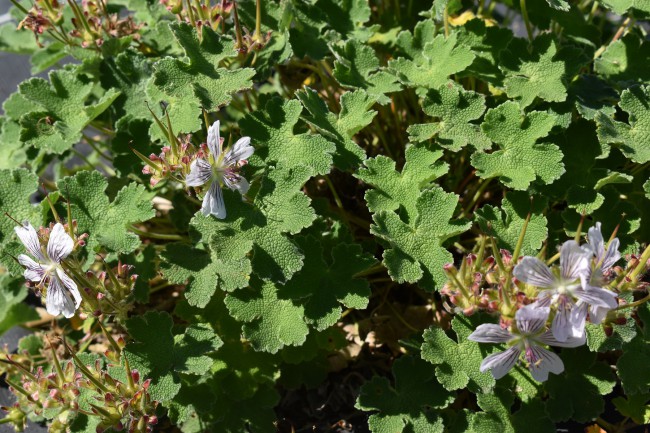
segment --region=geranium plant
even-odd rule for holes
[[[650,244],[650,2],[645,0],[159,0],[12,0],[11,21],[0,26],[0,50],[31,56],[32,73],[3,101],[0,128],[0,334],[18,325],[29,331],[14,347],[1,347],[0,371],[13,399],[4,405],[4,422],[21,431],[39,422],[54,432],[285,432],[326,431],[418,432],[621,431],[650,423]],[[4,56],[0,72],[13,66]]]

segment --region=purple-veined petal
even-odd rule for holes
[[[40,242],[36,231],[29,221],[24,221],[22,226],[15,227],[15,231],[17,235],[29,253],[33,256],[40,262],[46,261],[42,252]]]
[[[553,299],[553,295],[554,291],[552,290],[543,290],[538,293],[537,300],[533,303],[529,305],[533,308],[550,308]]]
[[[505,343],[514,337],[506,330],[495,324],[480,324],[467,338],[471,341],[486,343]]]
[[[534,358],[534,362],[529,361],[529,369],[534,379],[540,382],[547,381],[549,372],[556,374],[561,374],[564,370],[564,366],[562,361],[557,354],[554,353],[541,347],[532,345],[529,350],[531,353],[531,358]]]
[[[590,257],[592,256],[592,252],[590,249],[582,248],[575,240],[565,241],[561,248],[560,255],[560,265],[562,278],[569,281],[572,281],[582,276],[587,274],[590,264]]]
[[[588,242],[592,249],[594,253],[597,262],[599,262],[603,259],[605,251],[603,237],[601,231],[601,223],[596,221],[596,224],[588,230]]]
[[[77,285],[74,280],[73,280],[65,273],[63,269],[59,268],[56,269],[57,275],[63,285],[72,295],[74,299],[75,303],[75,309],[78,308],[81,302],[81,296],[77,287]]]
[[[572,336],[568,337],[566,341],[562,342],[558,341],[553,335],[551,331],[547,331],[534,339],[539,342],[550,346],[572,348],[578,347],[584,345],[586,342],[586,334],[581,337],[574,337]]]
[[[196,187],[201,186],[207,183],[212,177],[212,168],[210,164],[206,160],[198,158],[191,162],[190,169],[190,173],[186,176],[185,181],[186,185],[190,187]]]
[[[244,195],[249,191],[250,185],[246,179],[242,176],[236,173],[232,173],[224,175],[222,179],[225,185],[230,189],[234,191],[238,191],[240,194]]]
[[[74,241],[68,234],[61,223],[57,223],[53,228],[50,235],[47,247],[47,253],[50,259],[55,263],[59,263],[64,259],[72,252],[74,245]]]
[[[575,290],[573,294],[575,297],[587,304],[607,308],[615,308],[618,304],[616,300],[616,294],[606,289],[598,287],[587,286],[587,289],[583,289]]]
[[[63,314],[67,318],[73,317],[76,309],[75,303],[70,294],[65,288],[59,279],[57,275],[53,275],[50,279],[50,283],[47,289],[46,304],[46,309],[48,313],[54,316],[58,316],[59,314]]]
[[[557,305],[557,311],[552,323],[551,328],[554,337],[561,342],[565,342],[572,334],[572,327],[570,319],[571,310],[574,305],[572,301],[567,297],[561,296]]]
[[[24,254],[20,254],[17,259],[18,259],[19,264],[25,267],[24,278],[29,281],[35,282],[39,282],[44,278],[45,270],[41,264],[34,261],[28,256]]]
[[[521,351],[519,347],[514,346],[504,351],[487,356],[482,362],[480,367],[480,371],[483,372],[490,370],[495,379],[499,379],[506,375],[513,367],[519,358]]]
[[[604,308],[595,306],[590,306],[589,311],[589,321],[594,324],[599,324],[603,322],[607,316],[608,312],[612,309],[608,308]]]
[[[523,334],[536,334],[545,327],[550,311],[549,307],[537,307],[532,304],[521,308],[516,313],[515,317],[518,330]]]
[[[226,218],[226,209],[223,197],[222,189],[217,181],[213,181],[208,191],[204,197],[201,211],[206,216],[213,215],[217,218],[222,219]]]
[[[526,256],[515,267],[512,274],[519,280],[528,284],[539,287],[551,287],[554,283],[555,278],[546,264],[540,260],[534,257]]]
[[[606,251],[601,267],[603,271],[607,271],[620,259],[621,255],[619,251],[620,242],[618,238],[614,238],[609,244]]]
[[[581,301],[579,301],[572,307],[570,315],[570,319],[571,327],[572,331],[570,336],[576,338],[582,338],[585,334],[585,327],[588,310],[588,304]]]
[[[251,137],[241,137],[234,145],[226,154],[224,158],[224,165],[228,167],[242,160],[248,159],[254,152],[254,148],[250,145]]]
[[[222,146],[220,136],[220,123],[218,119],[209,127],[208,131],[207,144],[210,151],[215,161],[217,161],[221,153],[221,148]]]

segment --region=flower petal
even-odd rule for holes
[[[240,194],[244,195],[249,191],[250,185],[246,179],[242,176],[235,173],[223,176],[223,181],[226,186],[233,191],[237,190]]]
[[[564,243],[561,248],[560,255],[560,262],[561,274],[564,280],[572,281],[587,274],[589,270],[590,262],[589,260],[593,253],[590,249],[580,247],[580,246],[575,240],[571,240]]]
[[[515,317],[518,330],[523,334],[536,334],[545,327],[551,309],[547,307],[538,307],[533,304],[531,304],[519,309],[516,313]]]
[[[480,324],[467,338],[467,340],[484,343],[505,343],[514,337],[506,330],[495,324]]]
[[[551,328],[553,335],[558,341],[565,342],[572,334],[572,327],[570,319],[571,310],[573,306],[573,301],[565,299],[558,303],[557,311],[552,323]]]
[[[488,356],[483,360],[480,367],[480,371],[483,372],[490,370],[495,379],[499,379],[506,375],[515,364],[519,358],[521,351],[516,345],[502,352],[499,352]]]
[[[72,295],[74,299],[75,303],[75,309],[78,308],[81,302],[81,296],[76,284],[75,281],[70,278],[61,268],[57,268],[57,275],[62,283]]]
[[[571,310],[570,316],[570,320],[572,332],[570,337],[581,338],[585,336],[585,327],[588,310],[588,305],[582,301],[578,301]]]
[[[530,346],[530,348],[538,362],[531,362],[529,365],[529,369],[534,379],[540,382],[547,381],[549,372],[556,374],[561,374],[564,370],[564,366],[562,361],[557,354],[538,346]]]
[[[589,311],[589,321],[594,324],[599,324],[603,322],[607,316],[608,312],[612,309],[608,308],[604,308],[595,306],[590,306]]]
[[[255,149],[250,145],[251,140],[250,137],[241,137],[234,145],[226,154],[224,158],[224,165],[228,167],[242,160],[246,160],[253,154]]]
[[[608,246],[601,266],[604,271],[608,270],[620,259],[621,255],[619,251],[620,242],[618,238],[614,238],[609,244]]]
[[[220,135],[220,123],[218,119],[209,127],[208,131],[207,144],[210,151],[215,161],[217,161],[219,156],[220,156],[222,147]]]
[[[553,335],[551,331],[546,331],[545,333],[536,338],[536,340],[542,343],[550,346],[572,348],[578,347],[584,345],[586,342],[586,334],[581,337],[574,337],[572,336],[568,337],[566,341],[562,342],[558,341]]]
[[[596,261],[599,262],[603,259],[605,251],[603,237],[601,231],[601,223],[596,221],[596,224],[588,230],[588,237],[587,235],[588,242],[591,247],[596,258]]]
[[[39,238],[36,231],[29,221],[24,221],[22,226],[15,227],[14,229],[17,235],[29,253],[37,259],[37,261],[41,262],[45,261],[45,259],[41,249]]]
[[[55,317],[62,313],[67,318],[74,316],[75,310],[75,303],[70,294],[63,286],[57,275],[53,275],[47,288],[46,307],[47,312]]]
[[[540,260],[534,257],[526,256],[515,267],[512,274],[519,280],[528,284],[539,287],[551,287],[554,283],[555,278],[546,264]]]
[[[217,181],[213,181],[209,190],[204,197],[201,211],[205,216],[213,215],[217,218],[222,219],[226,218],[226,209],[223,197],[223,192]]]
[[[24,272],[24,278],[29,281],[35,282],[39,282],[44,278],[45,271],[42,265],[38,263],[33,260],[28,256],[24,254],[20,254],[18,257],[18,262],[26,268]]]
[[[64,259],[72,252],[74,245],[74,241],[68,234],[61,223],[57,223],[53,228],[50,235],[47,247],[47,253],[50,259],[55,263],[59,263]]]
[[[186,176],[185,181],[186,185],[190,187],[195,187],[203,185],[207,183],[212,177],[212,168],[210,164],[206,160],[198,158],[191,162],[190,169],[190,173]]]
[[[618,304],[616,300],[616,294],[606,289],[597,287],[587,286],[587,289],[583,289],[575,290],[573,294],[575,297],[587,304],[611,309],[616,307]]]

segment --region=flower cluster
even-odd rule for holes
[[[560,249],[559,267],[551,268],[538,258],[527,256],[522,258],[512,271],[519,284],[524,283],[537,289],[537,295],[532,303],[518,308],[514,321],[509,322],[509,330],[502,319],[502,325],[486,324],[480,325],[468,338],[473,341],[488,343],[503,343],[510,347],[505,351],[488,356],[481,364],[481,371],[490,370],[495,378],[503,377],[516,363],[524,351],[527,366],[536,380],[545,382],[549,372],[560,374],[565,367],[557,355],[541,346],[576,347],[586,343],[585,326],[587,319],[593,323],[602,323],[608,312],[618,306],[617,295],[607,288],[614,264],[620,259],[618,239],[614,238],[606,246],[598,223],[588,231],[588,243],[584,246],[573,240],[565,242]],[[551,323],[550,329],[546,330],[546,324],[550,317]]]

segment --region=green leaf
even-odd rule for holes
[[[11,328],[26,322],[39,319],[39,315],[33,308],[26,304],[22,303],[28,294],[22,276],[14,279],[5,274],[0,276],[0,336]]]
[[[543,197],[531,197],[526,192],[513,192],[506,193],[502,201],[501,209],[490,205],[486,205],[476,211],[476,219],[482,231],[489,235],[494,235],[500,248],[505,248],[512,252],[515,250],[521,232],[528,214],[530,213],[531,217],[527,227],[521,248],[520,255],[535,255],[542,246],[543,241],[547,239],[547,220],[543,213],[549,204]]]
[[[457,315],[452,320],[451,326],[456,336],[456,341],[446,335],[442,329],[434,326],[424,332],[424,341],[422,345],[422,358],[436,366],[436,378],[442,384],[444,388],[450,391],[467,388],[474,393],[486,393],[491,391],[495,385],[495,380],[489,372],[481,373],[479,369],[484,356],[478,343],[470,341],[467,338],[479,324],[476,316],[469,317]]]
[[[212,430],[227,433],[240,433],[243,431],[249,431],[257,433],[273,433],[277,431],[275,425],[277,421],[277,416],[274,410],[280,400],[280,396],[275,388],[267,385],[259,388],[254,395],[247,399],[240,401],[235,401],[230,398],[228,389],[221,390],[215,401],[214,408],[212,413],[217,419]],[[200,426],[200,431],[204,431],[205,426]]]
[[[301,270],[293,276],[280,292],[293,299],[306,298],[304,313],[308,323],[313,325],[317,330],[323,330],[335,324],[341,316],[341,304],[346,307],[361,310],[367,307],[371,292],[368,282],[364,279],[355,277],[356,274],[375,264],[376,261],[372,255],[363,252],[360,245],[341,243],[337,245],[324,257],[324,248],[316,238],[309,236],[296,238],[296,242],[305,254],[304,264]]]
[[[617,363],[617,372],[626,395],[643,394],[647,394],[650,389],[650,372],[645,367],[650,361],[650,308],[646,302],[638,308],[637,313],[644,325],[639,331],[636,337],[622,346],[622,354]]]
[[[620,108],[629,114],[629,124],[622,122],[616,121],[602,113],[597,114],[596,119],[598,126],[598,136],[601,144],[619,144],[621,152],[628,158],[640,164],[650,161],[650,144],[647,140],[650,136],[650,86],[636,86],[623,91],[621,95]]]
[[[500,67],[505,75],[504,83],[507,95],[517,100],[522,108],[528,107],[537,98],[551,102],[561,102],[566,100],[567,92],[565,80],[570,80],[571,77],[565,77],[566,62],[556,58],[558,53],[557,45],[551,34],[545,34],[534,39],[532,46],[532,52],[528,51],[528,43],[525,39],[514,38],[505,50],[501,52],[501,62]]]
[[[640,17],[647,17],[650,12],[650,4],[644,0],[603,0],[602,4],[608,7],[615,13],[619,15],[622,15],[629,12],[641,12]],[[630,11],[628,10],[633,9]]]
[[[30,54],[37,50],[38,46],[33,33],[26,29],[17,30],[15,22],[8,22],[0,25],[0,51],[19,54]]]
[[[333,156],[334,166],[341,170],[354,170],[366,159],[365,151],[357,144],[353,140],[354,135],[371,123],[377,112],[369,109],[376,102],[363,90],[344,93],[340,98],[341,109],[338,115],[330,112],[325,102],[314,89],[306,87],[301,91],[297,92],[297,97],[310,114],[304,119],[327,139],[336,145],[336,150]]]
[[[161,268],[164,277],[170,282],[176,284],[183,284],[187,282],[187,288],[184,295],[191,306],[205,307],[210,301],[217,287],[225,291],[230,291],[246,286],[250,277],[251,268],[250,262],[244,257],[232,260],[223,259],[207,251],[198,249],[182,243],[173,243],[167,245],[163,254],[164,261]],[[243,250],[244,255],[250,250],[251,245],[247,243]]]
[[[332,155],[337,147],[320,135],[307,133],[295,134],[294,129],[299,120],[302,109],[300,102],[296,100],[283,101],[280,97],[269,100],[264,109],[258,110],[248,115],[239,122],[243,135],[250,136],[252,141],[256,148],[255,154],[249,159],[252,165],[262,165],[260,158],[267,165],[278,163],[288,166],[303,164],[312,167],[317,174],[325,174],[330,171],[332,163]]]
[[[650,62],[650,43],[641,39],[635,33],[631,32],[620,39],[608,45],[607,48],[599,58],[594,61],[594,69],[597,74],[607,79],[618,86],[625,87],[638,83],[646,82],[650,80],[650,71],[647,67],[648,62]]]
[[[315,217],[313,209],[309,205],[310,199],[299,190],[313,173],[309,167],[298,165],[290,169],[279,167],[268,171],[254,200],[252,206],[242,201],[240,195],[229,191],[224,191],[224,197],[229,215],[223,220],[198,214],[192,220],[193,233],[195,240],[207,243],[212,252],[221,260],[229,265],[226,273],[216,268],[220,279],[231,280],[233,275],[240,271],[237,267],[245,271],[249,253],[252,247],[252,270],[262,278],[270,278],[278,282],[284,282],[303,266],[303,255],[294,244],[287,238],[286,234],[294,234],[311,224]],[[229,288],[244,287],[240,284],[229,284]]]
[[[564,363],[565,371],[559,375],[550,375],[546,385],[549,396],[547,403],[547,410],[551,418],[556,422],[571,419],[581,422],[586,422],[598,417],[604,411],[605,405],[603,397],[612,392],[616,383],[615,376],[608,365],[596,360],[596,354],[588,351],[586,347],[568,350],[564,349],[560,355]]]
[[[491,153],[475,152],[471,158],[472,164],[477,170],[477,175],[482,178],[498,177],[503,184],[513,189],[522,190],[527,189],[531,182],[538,178],[543,182],[548,184],[560,177],[564,170],[562,159],[562,153],[556,145],[536,142],[547,135],[553,127],[556,116],[544,112],[534,111],[527,114],[522,113],[516,102],[508,101],[493,109],[488,110],[482,128],[485,134],[500,147]]]
[[[130,183],[119,191],[113,201],[109,201],[105,190],[108,183],[102,174],[96,171],[81,171],[74,176],[63,178],[57,184],[58,189],[70,201],[72,217],[77,220],[79,233],[89,233],[86,249],[90,260],[94,260],[92,253],[102,248],[110,252],[121,253],[128,253],[133,251],[141,244],[138,236],[128,231],[128,226],[133,223],[147,221],[155,215],[151,202],[151,194],[141,185]]]
[[[39,226],[42,222],[39,216],[39,209],[30,204],[29,197],[37,191],[38,185],[38,180],[37,176],[24,169],[8,170],[3,168],[0,172],[0,208],[18,221],[29,220],[34,226]],[[24,248],[14,233],[15,222],[3,214],[0,218],[0,249],[4,252],[0,256],[3,265],[15,275],[22,274],[23,268],[5,253],[14,253],[19,254],[24,252]]]
[[[368,422],[371,432],[376,433],[409,431],[415,433],[442,433],[445,428],[437,410],[444,408],[453,401],[453,396],[438,383],[435,377],[435,368],[430,364],[414,356],[405,355],[396,360],[393,365],[394,387],[386,377],[375,376],[362,386],[357,400],[356,407],[365,411],[379,411],[369,417]]]
[[[252,84],[251,79],[256,71],[250,68],[241,68],[233,71],[218,66],[225,60],[236,56],[235,44],[231,39],[219,36],[208,26],[202,26],[202,36],[200,40],[194,27],[187,23],[173,23],[169,25],[178,43],[182,46],[188,61],[167,57],[160,60],[154,65],[153,84],[163,94],[158,94],[154,91],[148,92],[154,103],[164,99],[171,107],[169,113],[175,132],[192,132],[200,128],[201,123],[198,119],[201,113],[201,106],[210,111],[216,111],[220,106],[230,103],[233,93],[250,88]]]
[[[424,191],[416,201],[417,217],[409,224],[404,223],[394,211],[379,211],[373,215],[374,224],[370,229],[372,234],[386,242],[387,246],[383,254],[383,262],[393,280],[399,282],[419,283],[422,288],[429,291],[439,288],[447,280],[442,266],[453,261],[453,257],[442,245],[444,241],[469,229],[472,224],[458,219],[454,219],[454,214],[459,197],[452,193],[447,193],[437,186],[430,190]]]
[[[471,91],[465,91],[462,87],[448,83],[435,90],[429,90],[422,104],[424,111],[427,115],[440,120],[431,123],[410,125],[408,131],[410,141],[421,142],[436,137],[436,143],[442,147],[455,152],[470,144],[476,149],[480,150],[491,147],[491,141],[487,138],[478,125],[470,122],[481,118],[485,110],[485,96]]]
[[[447,83],[449,76],[461,72],[471,65],[474,60],[475,56],[470,49],[457,43],[457,35],[454,33],[448,36],[438,35],[429,42],[425,44],[423,50],[409,58],[400,58],[389,61],[389,68],[397,75],[401,82],[409,87],[420,87],[430,89],[436,89]]]
[[[305,308],[291,300],[278,298],[278,292],[280,288],[271,282],[264,282],[256,278],[252,278],[249,288],[239,290],[228,295],[224,301],[231,315],[238,321],[245,322],[242,328],[244,337],[249,340],[255,350],[262,350],[273,354],[286,345],[300,345],[304,343],[309,330],[305,321]]]
[[[365,199],[369,210],[374,213],[382,211],[398,211],[405,221],[409,222],[414,220],[417,215],[416,204],[422,189],[430,186],[432,181],[447,173],[449,167],[446,163],[439,161],[443,154],[442,150],[433,150],[425,145],[408,145],[405,151],[405,163],[400,174],[395,168],[395,161],[382,155],[366,160],[364,168],[359,169],[356,177],[373,187],[365,193]]]
[[[69,149],[81,139],[83,129],[93,120],[109,107],[114,100],[120,95],[119,91],[110,88],[96,103],[87,104],[93,88],[92,83],[83,81],[75,68],[51,71],[49,75],[50,83],[41,78],[32,78],[20,84],[19,88],[22,96],[29,101],[37,106],[37,110],[24,113],[20,120],[22,128],[21,139],[29,144],[53,153],[59,154]]]
[[[509,44],[513,37],[511,29],[494,26],[487,26],[485,21],[478,18],[470,20],[461,27],[457,28],[458,41],[459,45],[469,47],[476,56],[471,65],[458,75],[462,77],[467,76],[475,77],[483,80],[495,86],[503,87],[503,72],[498,68],[501,63],[499,55],[502,50]]]
[[[125,323],[130,336],[136,341],[128,344],[124,350],[131,367],[140,370],[141,377],[153,379],[149,390],[153,399],[164,402],[169,402],[178,392],[180,388],[178,373],[201,375],[208,372],[214,360],[205,353],[216,351],[223,343],[208,324],[192,325],[186,329],[184,334],[172,335],[172,318],[167,313],[150,311],[143,315],[130,318]]]
[[[381,67],[373,48],[353,39],[348,41],[343,45],[333,45],[332,49],[336,59],[334,66],[333,74],[335,78],[343,87],[350,88],[360,88],[365,90],[371,97],[376,98],[379,103],[384,105],[391,101],[385,94],[399,91],[401,87],[397,79],[394,75],[387,72]]]
[[[650,423],[650,405],[648,404],[650,401],[650,394],[637,394],[625,398],[620,396],[613,399],[612,401],[616,408],[623,416],[628,417],[638,424],[642,425],[646,425]]]
[[[521,402],[521,408],[515,413],[511,414],[511,407],[514,401],[514,392],[498,388],[491,394],[477,394],[477,404],[485,411],[471,415],[469,432],[476,433],[489,433],[493,432],[514,433],[525,431],[533,433],[549,433],[556,432],[556,427],[546,413],[543,402],[538,399],[534,399],[529,402]]]
[[[565,12],[570,10],[570,4],[565,0],[546,0],[549,6],[557,10],[565,11]]]
[[[576,107],[581,115],[587,119],[593,120],[600,111],[608,116],[613,116],[616,111],[614,106],[619,98],[618,93],[603,80],[595,75],[580,75],[576,80],[572,82],[569,88],[569,99],[574,101]]]

